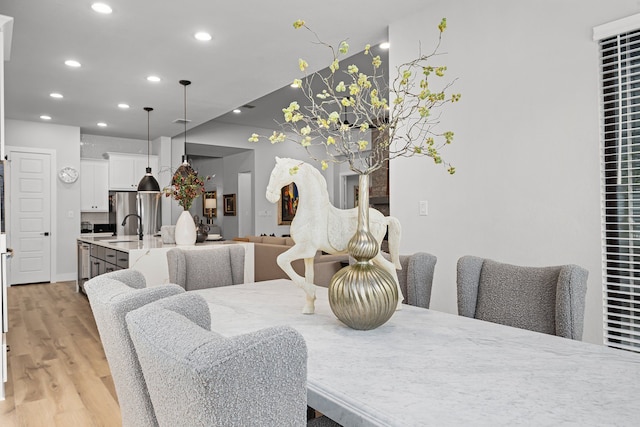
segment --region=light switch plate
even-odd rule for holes
[[[419,215],[422,216],[427,216],[428,214],[428,202],[426,201],[419,201]]]

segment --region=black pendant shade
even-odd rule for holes
[[[157,181],[151,173],[151,167],[146,167],[146,173],[140,181],[138,185],[138,192],[148,192],[159,193],[160,191],[159,185]]]
[[[149,107],[144,107],[144,109],[148,114],[148,153],[147,151],[148,159],[148,164],[146,169],[146,173],[140,181],[138,185],[138,192],[153,193],[159,193],[160,189],[159,185],[156,179],[153,177],[149,159],[150,157],[150,128],[149,124],[150,118],[150,111],[153,111],[153,108]]]

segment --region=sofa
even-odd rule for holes
[[[295,244],[291,237],[259,236],[247,236],[240,238],[235,238],[234,240],[254,243],[254,248],[255,282],[284,278],[289,278],[283,270],[277,265],[277,257]],[[319,251],[314,258],[314,283],[319,286],[328,287],[331,279],[334,274],[342,268],[342,266],[348,264],[349,258],[347,254],[335,255],[325,254]],[[304,260],[295,260],[292,265],[295,271],[304,277]]]

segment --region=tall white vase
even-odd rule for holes
[[[358,227],[355,234],[348,243],[348,252],[356,260],[355,264],[345,267],[337,272],[331,280],[328,291],[330,307],[337,318],[351,328],[359,330],[369,330],[377,328],[389,320],[396,310],[399,296],[397,285],[394,278],[384,269],[370,261],[379,253],[379,244],[369,229],[369,174],[360,174],[359,181]]]
[[[195,244],[197,235],[196,228],[193,218],[188,210],[184,210],[180,215],[177,221],[175,231],[175,239],[176,245],[186,246]]]

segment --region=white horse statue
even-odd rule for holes
[[[330,203],[325,179],[316,168],[300,160],[276,157],[276,165],[271,174],[265,197],[274,204],[279,200],[282,187],[295,182],[300,195],[296,213],[290,227],[290,233],[295,245],[277,257],[277,264],[291,279],[296,284],[306,292],[306,303],[303,309],[304,314],[313,314],[315,310],[314,258],[318,250],[333,254],[347,253],[347,244],[357,230],[358,208],[344,210],[336,208]],[[385,259],[380,252],[371,260],[388,272],[394,279],[398,283],[396,269],[401,269],[399,258],[400,223],[396,218],[383,216],[378,210],[371,208],[369,212],[370,231],[380,245],[388,228],[391,262]],[[296,259],[304,259],[305,278],[296,273],[291,264]],[[398,284],[399,308],[403,298]]]

